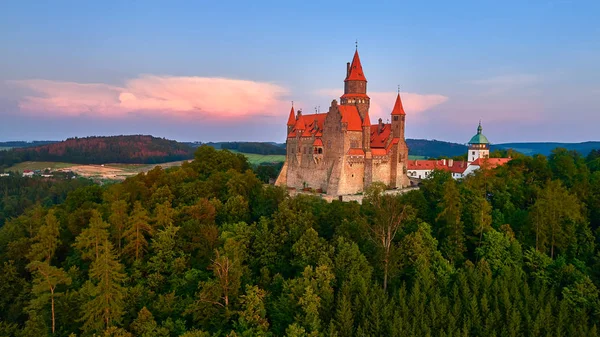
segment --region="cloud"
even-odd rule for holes
[[[105,117],[122,117],[132,114],[165,115],[191,119],[200,118],[223,119],[255,115],[268,116],[279,115],[289,103],[282,98],[288,94],[288,89],[271,83],[222,78],[158,76],[152,75],[143,75],[126,81],[123,86],[95,83],[90,84],[44,80],[31,80],[11,81],[10,83],[27,90],[29,93],[18,99],[18,105],[21,111],[32,114],[49,113],[65,116],[74,116],[89,115]]]
[[[401,92],[400,94],[405,112],[412,118],[426,111],[447,101],[448,97],[443,95],[435,94],[419,94],[415,93]],[[381,117],[384,121],[388,119],[394,105],[397,96],[397,92],[369,92],[368,94],[371,99],[369,113],[372,120],[376,120]],[[322,89],[317,91],[318,95],[333,97],[337,99],[344,93],[338,89]]]

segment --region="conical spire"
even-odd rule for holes
[[[400,93],[398,93],[394,107],[392,111],[391,115],[404,115],[406,114],[403,108],[402,102],[401,100]]]
[[[364,75],[359,55],[357,50],[356,50],[347,76],[345,80],[346,81],[367,81],[365,75]]]
[[[300,113],[299,112],[297,121],[295,123],[295,129],[298,130],[305,130],[306,128],[306,124],[303,115]]]
[[[292,105],[288,120],[287,125],[290,126],[294,126],[296,123],[295,112],[293,106],[294,105]]]

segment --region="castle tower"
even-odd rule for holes
[[[403,107],[399,91],[398,93],[394,107],[391,113],[392,120],[391,125],[392,123],[392,134],[394,138],[399,138],[404,139],[405,127],[405,120],[406,114]]]
[[[358,111],[362,119],[364,119],[369,109],[370,99],[367,94],[367,81],[363,71],[358,51],[356,49],[352,62],[347,64],[347,74],[344,83],[344,94],[341,96],[340,105],[353,105],[357,106]]]
[[[296,123],[295,113],[293,105],[292,105],[288,120],[287,125],[287,134],[289,134],[293,129]]]
[[[479,158],[489,158],[489,146],[490,144],[486,136],[482,135],[482,127],[480,121],[477,130],[477,134],[473,136],[469,142],[468,159],[468,163],[472,162]]]

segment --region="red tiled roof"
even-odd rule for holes
[[[339,105],[338,107],[340,112],[342,116],[342,123],[347,123],[347,131],[362,131],[362,122],[356,106],[348,105]]]
[[[443,161],[445,160],[409,160],[407,163],[407,170],[439,170],[448,171],[454,173],[463,173],[466,169],[468,165],[463,161],[454,161],[450,167],[450,160]]]
[[[373,148],[371,149],[372,155],[377,156],[383,156],[387,155],[387,150],[385,149],[377,148]]]
[[[361,98],[368,98],[370,97],[366,94],[358,93],[347,93],[349,94],[344,94],[339,98],[352,98],[356,97]]]
[[[296,121],[295,114],[293,106],[292,106],[288,120],[287,124],[288,126],[292,126],[295,125]]]
[[[378,132],[379,124],[371,125],[371,148],[385,148],[387,144],[387,141],[391,133],[391,124],[384,124],[383,129],[381,133]]]
[[[365,76],[364,75],[362,67],[359,56],[358,51],[356,50],[351,64],[350,66],[350,70],[347,77],[346,77],[345,81],[367,81]]]
[[[403,108],[402,102],[400,96],[400,94],[398,93],[393,110],[392,111],[391,115],[405,115],[405,112]]]
[[[511,158],[479,158],[477,159],[471,163],[471,165],[475,165],[489,169],[492,169],[496,167],[501,166],[505,164],[511,160]]]
[[[363,118],[362,125],[364,127],[369,127],[371,126],[370,119],[368,112],[368,110],[365,114],[365,117]]]
[[[350,148],[347,153],[348,155],[359,156],[364,156],[364,151],[360,148]]]
[[[326,115],[327,114],[310,114],[308,115],[300,115],[293,130],[288,134],[288,138],[294,138],[299,134],[303,137],[309,137],[314,136],[318,137],[322,136],[322,132]]]
[[[313,141],[313,146],[323,146],[323,142],[322,142],[321,138],[316,138],[314,142]]]
[[[294,128],[296,130],[305,130],[306,128],[305,122],[304,120],[304,116],[300,114],[297,119]]]

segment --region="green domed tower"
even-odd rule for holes
[[[480,121],[477,130],[477,134],[473,136],[469,142],[468,159],[468,163],[472,162],[479,158],[489,158],[489,148],[490,144],[486,136],[482,134],[482,127]]]

